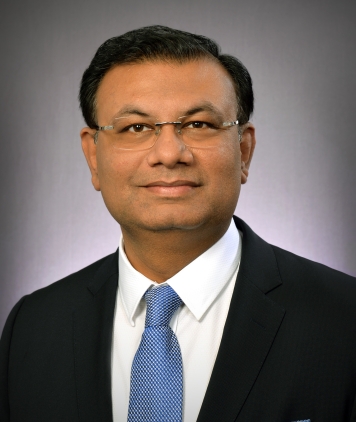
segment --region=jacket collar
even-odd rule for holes
[[[276,260],[271,246],[258,237],[240,218],[234,217],[235,222],[237,227],[243,234],[241,263],[230,306],[219,350],[207,390],[197,422],[207,421],[212,422],[235,420],[240,412],[246,399],[258,376],[270,350],[285,313],[284,309],[265,295],[282,284],[279,274]]]
[[[97,267],[92,277],[88,282],[86,291],[82,298],[80,304],[72,311],[73,325],[73,338],[75,377],[79,422],[112,422],[111,375],[111,355],[113,324],[118,280],[118,256],[117,252],[103,259],[101,263],[93,264]]]
[[[240,270],[239,271],[240,275],[247,279],[265,294],[282,284],[276,259],[272,247],[255,233],[252,230],[245,222],[234,215],[234,220],[237,227],[243,234],[243,244]]]

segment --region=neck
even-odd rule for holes
[[[153,231],[143,230],[121,227],[127,257],[134,268],[148,278],[158,283],[162,283],[173,276],[217,242],[225,233],[230,225],[230,220],[212,228],[201,227],[193,230],[175,230]]]

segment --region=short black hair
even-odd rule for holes
[[[226,54],[221,54],[219,44],[205,36],[194,34],[160,25],[153,25],[130,31],[122,35],[108,39],[100,46],[90,64],[84,73],[81,82],[79,97],[80,104],[86,124],[91,128],[97,128],[96,113],[96,94],[100,83],[107,72],[116,65],[132,63],[140,63],[150,61],[172,61],[183,63],[203,58],[212,58],[220,63],[225,68],[232,78],[235,86],[238,108],[237,118],[240,124],[245,124],[249,119],[253,111],[254,99],[251,76],[245,66],[236,57]]]

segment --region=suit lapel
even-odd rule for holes
[[[73,310],[73,329],[74,335],[73,342],[75,361],[75,375],[79,420],[84,422],[112,422],[111,379],[111,350],[113,323],[118,279],[118,255],[116,253],[106,258],[88,284],[86,294],[80,306]]]
[[[285,310],[267,297],[266,293],[278,287],[281,283],[275,258],[271,246],[255,235],[249,227],[239,219],[235,218],[235,222],[238,228],[243,233],[242,254],[240,267],[225,326],[221,343],[211,377],[197,422],[233,421],[237,418],[249,393],[261,370],[284,316]]]
[[[245,223],[235,217],[236,226],[243,232],[243,239],[241,263],[219,350],[205,397],[197,422],[232,421],[236,419],[264,363],[284,316],[285,310],[268,298],[265,294],[279,286],[281,282],[272,248],[255,234]],[[113,324],[118,278],[118,255],[116,253],[104,259],[102,264],[88,283],[86,295],[80,304],[73,311],[73,344],[75,360],[75,379],[77,395],[79,421],[91,422],[112,422],[111,379],[111,351]]]

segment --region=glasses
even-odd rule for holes
[[[182,116],[180,121],[172,121],[151,123],[143,120],[138,121],[136,117],[119,117],[114,119],[114,124],[107,126],[98,126],[93,138],[96,145],[100,131],[109,131],[113,146],[117,149],[124,150],[144,150],[152,148],[160,134],[164,125],[173,125],[175,130],[176,135],[186,146],[196,148],[208,148],[217,146],[222,140],[227,130],[238,125],[238,120],[229,122],[216,123],[214,118],[199,120],[187,120]],[[239,141],[241,140],[239,131]]]

